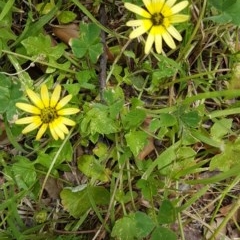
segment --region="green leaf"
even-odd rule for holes
[[[141,193],[142,193],[144,198],[147,200],[151,201],[153,198],[157,193],[157,188],[158,184],[156,180],[153,178],[149,177],[147,180],[143,179],[138,180],[136,187],[137,186],[140,190],[141,188]]]
[[[79,86],[80,88],[91,89],[89,90],[95,89],[95,85],[91,83],[88,82],[93,79],[94,81],[97,78],[96,73],[92,70],[82,70],[84,71],[80,71],[76,73],[76,79],[78,80]]]
[[[171,146],[168,148],[158,156],[156,160],[159,164],[158,165],[158,169],[160,169],[161,174],[166,175],[167,175],[173,172],[172,165],[173,167],[172,163],[176,160],[177,156],[176,152],[177,150],[178,145],[176,142],[176,144]]]
[[[47,57],[56,60],[58,59],[63,55],[65,47],[63,44],[59,44],[53,48],[50,36],[41,34],[37,36],[31,36],[21,42],[25,48],[27,52],[30,56],[38,56],[42,53],[43,57]]]
[[[33,162],[30,161],[26,158],[22,156],[16,156],[15,159],[17,162],[12,165],[12,170],[14,173],[15,178],[18,185],[20,189],[29,190],[29,187],[33,187],[31,186],[35,183],[37,174],[36,173]]]
[[[138,211],[134,214],[134,215],[136,223],[137,233],[137,235],[138,239],[142,239],[146,237],[150,234],[153,229],[155,225],[152,219],[145,213]]]
[[[129,216],[124,216],[124,217],[116,221],[111,233],[111,237],[113,237],[119,240],[134,240],[137,234],[137,231],[136,222],[133,215],[127,215]]]
[[[201,118],[198,113],[197,111],[192,111],[190,112],[184,113],[180,113],[180,118],[184,125],[185,125],[192,128],[196,128],[199,124],[201,120]]]
[[[225,172],[229,170],[237,164],[239,163],[240,153],[240,141],[239,139],[234,142],[228,142],[223,146],[222,147],[222,153],[218,154],[217,154],[211,159],[210,166],[210,170],[215,170],[217,169]]]
[[[98,142],[92,151],[93,151],[94,154],[99,158],[104,158],[108,156],[109,154],[109,147],[107,146],[108,145],[102,142]]]
[[[110,178],[109,175],[109,170],[104,168],[95,158],[94,156],[90,155],[84,155],[78,158],[78,169],[84,173],[87,176],[96,180],[96,179],[101,181],[104,182],[108,182]]]
[[[91,135],[95,135],[96,133],[103,134],[108,134],[117,132],[118,130],[117,124],[113,119],[109,118],[109,113],[108,115],[107,109],[100,109],[95,107],[88,111],[86,115],[81,124],[81,129],[83,132],[87,132],[91,134]]]
[[[108,205],[110,200],[110,195],[108,191],[103,187],[97,186],[89,186],[83,185],[79,187],[74,189],[65,189],[61,191],[60,195],[64,209],[68,211],[73,217],[78,218],[80,217],[88,211],[91,207],[91,199],[93,199],[95,203],[95,205]]]
[[[80,39],[81,39],[90,45],[99,41],[100,29],[97,25],[93,23],[87,24],[83,22],[81,22],[80,25]]]
[[[21,90],[21,85],[19,81],[15,81],[9,78],[4,75],[0,74],[0,103],[1,101],[0,108],[0,114],[6,113],[7,119],[8,121],[12,121],[17,112],[17,107],[16,109],[15,103],[19,101],[23,94],[23,93]]]
[[[240,24],[240,17],[239,13],[240,11],[240,2],[237,0],[209,0],[209,3],[217,9],[220,13],[219,15],[210,17],[208,19],[212,20],[218,23],[222,23],[222,24],[231,22],[236,25],[239,26]]]
[[[60,153],[58,153],[59,149],[62,144],[62,141],[61,140],[57,141],[53,141],[49,143],[48,144],[46,150],[53,160],[56,154],[58,154],[58,156],[57,160],[55,164],[56,164],[55,166],[60,164],[65,161],[70,162],[73,160],[73,150],[72,145],[70,141],[66,141]]]
[[[88,44],[80,40],[80,39],[75,38],[70,40],[70,43],[73,53],[77,58],[81,58],[86,55],[86,54],[88,50]]]
[[[68,93],[73,95],[74,96],[75,96],[79,93],[81,86],[79,83],[71,83],[73,84],[68,83],[70,84],[65,84],[63,85],[64,87],[68,92]]]
[[[92,63],[96,63],[97,60],[100,55],[103,51],[102,45],[100,42],[100,37],[99,39],[100,32],[100,28],[96,25],[92,23],[88,24],[84,23],[80,23],[80,38],[76,39],[76,38],[71,40],[70,43],[73,53],[76,57],[81,58],[87,54],[88,54]]]
[[[77,16],[74,12],[70,11],[62,11],[57,17],[57,18],[59,21],[60,22],[64,24],[70,23],[71,22],[75,20]]]
[[[177,236],[174,232],[169,229],[159,226],[155,228],[151,236],[150,240],[177,240]]]
[[[222,119],[218,120],[215,120],[215,122],[211,128],[210,132],[212,137],[215,139],[219,139],[221,140],[222,136],[223,137],[231,131],[232,123],[232,119]]]
[[[141,212],[138,211],[138,212],[130,214],[116,221],[112,231],[111,236],[117,238],[115,239],[126,240],[142,239],[148,236],[153,229],[155,225],[151,218],[147,215],[145,213]]]
[[[134,131],[130,131],[129,133],[125,134],[126,142],[127,140],[127,145],[130,149],[134,155],[135,156],[137,156],[147,143],[148,142],[147,137],[148,139],[148,134],[142,131],[138,130]]]
[[[186,175],[186,171],[187,169],[192,167],[192,166],[196,165],[195,158],[195,157],[197,153],[190,147],[182,147],[178,149],[176,153],[177,153],[177,160],[173,166],[173,173],[174,178],[178,178],[182,176]]]
[[[100,55],[102,54],[103,50],[102,43],[98,43],[96,44],[91,46],[90,50],[89,48],[89,53],[90,59],[92,63],[96,63]]]
[[[130,110],[125,116],[122,116],[122,122],[124,129],[128,130],[129,129],[136,128],[140,126],[146,118],[146,112],[144,110],[140,109],[132,109],[134,110]]]
[[[176,210],[175,208],[169,200],[163,200],[163,201],[160,207],[158,214],[158,220],[159,224],[167,224],[175,222],[176,218]]]

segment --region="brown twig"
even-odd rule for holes
[[[107,59],[107,55],[106,38],[106,34],[102,29],[101,32],[101,39],[103,46],[103,52],[100,58],[100,72],[99,76],[100,92],[101,101],[104,101],[103,96],[103,92],[106,87],[106,75]],[[107,18],[105,9],[105,5],[103,3],[100,7],[100,21],[103,26],[105,26],[107,22]]]

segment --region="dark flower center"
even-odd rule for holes
[[[43,123],[49,123],[56,119],[58,116],[57,112],[55,108],[47,107],[49,108],[45,108],[41,110],[41,116],[40,116]]]
[[[151,19],[153,23],[153,25],[156,25],[154,26],[158,25],[162,25],[163,23],[164,16],[160,13],[157,13],[153,14]]]

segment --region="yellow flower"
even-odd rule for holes
[[[74,126],[75,122],[65,117],[65,115],[70,115],[78,113],[80,110],[76,108],[63,108],[71,99],[73,95],[68,95],[60,100],[61,86],[59,85],[56,86],[50,98],[46,84],[42,84],[40,92],[40,96],[28,88],[26,91],[29,98],[34,105],[29,104],[25,103],[16,103],[17,107],[33,115],[22,118],[15,121],[16,124],[30,124],[23,129],[22,133],[25,134],[39,128],[38,132],[36,136],[36,140],[40,139],[49,127],[52,136],[55,140],[64,139],[65,135],[70,132],[66,126]]]
[[[145,50],[145,54],[149,53],[154,42],[157,53],[161,54],[162,50],[162,41],[163,39],[170,48],[175,49],[176,47],[175,43],[173,39],[174,38],[179,41],[181,41],[182,37],[180,34],[172,24],[183,22],[189,19],[189,15],[177,14],[182,10],[188,5],[188,1],[184,1],[180,2],[175,5],[176,0],[143,0],[146,10],[136,5],[129,3],[125,3],[124,6],[129,10],[133,12],[142,17],[141,19],[135,20],[131,20],[127,22],[127,26],[137,27],[131,33],[129,37],[134,38],[138,37],[143,34],[148,32],[148,36],[146,41]]]

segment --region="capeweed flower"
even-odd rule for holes
[[[149,53],[154,42],[157,53],[161,54],[162,50],[162,41],[164,40],[171,49],[177,48],[173,39],[174,38],[179,41],[181,41],[182,37],[173,24],[183,22],[188,20],[189,16],[182,14],[177,14],[182,10],[187,7],[189,1],[183,1],[176,4],[176,0],[142,0],[146,8],[146,10],[134,4],[128,3],[123,4],[129,11],[133,12],[142,18],[135,20],[131,20],[126,23],[127,26],[136,27],[130,34],[129,38],[137,38],[143,34],[148,32],[148,36],[146,41],[145,50],[145,54]]]
[[[16,106],[20,109],[33,115],[22,118],[15,121],[16,124],[30,124],[21,131],[25,134],[39,128],[36,136],[36,140],[40,139],[49,127],[49,129],[52,136],[55,140],[64,139],[65,135],[69,133],[67,126],[74,126],[75,122],[64,116],[78,113],[80,110],[76,108],[63,108],[71,99],[73,95],[68,95],[64,97],[60,100],[61,86],[59,85],[56,86],[50,98],[46,84],[42,84],[40,92],[40,96],[31,90],[29,89],[26,90],[27,94],[33,105],[25,103],[16,103]]]

